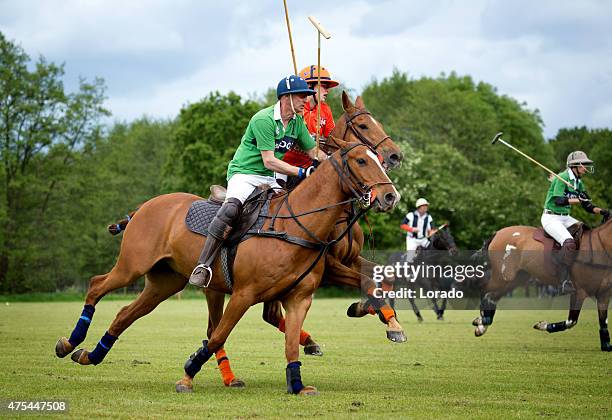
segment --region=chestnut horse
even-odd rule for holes
[[[342,148],[321,164],[316,172],[290,194],[272,199],[270,210],[288,218],[277,219],[275,228],[292,237],[308,241],[318,239],[319,249],[298,246],[277,239],[257,236],[241,243],[238,248],[234,268],[234,285],[227,307],[208,341],[185,364],[185,378],[177,384],[177,389],[191,386],[191,380],[213,353],[217,353],[217,359],[223,359],[219,353],[229,334],[248,308],[256,303],[280,299],[286,311],[285,351],[288,364],[286,373],[289,391],[298,394],[316,393],[315,387],[303,387],[300,376],[299,347],[300,331],[315,290],[321,280],[325,264],[320,258],[328,248],[328,239],[344,209],[337,204],[351,198],[361,201],[370,194],[373,198],[372,206],[378,211],[389,211],[395,207],[400,197],[375,154],[365,145],[336,141]],[[144,290],[133,303],[121,309],[105,334],[92,352],[80,348],[71,355],[72,360],[83,365],[100,364],[120,334],[136,320],[149,313],[161,302],[184,288],[205,238],[186,229],[184,221],[190,205],[200,198],[192,194],[176,193],[156,197],[146,202],[137,212],[126,228],[117,262],[109,273],[93,277],[86,298],[84,310],[70,338],[61,337],[56,344],[56,354],[63,358],[85,339],[97,302],[110,291],[129,285],[142,276],[146,276]],[[371,296],[371,301],[377,305],[379,313],[398,334],[404,333],[396,318],[394,311],[380,299]],[[209,288],[224,293],[231,293],[225,283],[221,267],[217,260]],[[372,293],[376,285],[371,281],[363,286]],[[326,208],[319,212],[302,215],[313,208]],[[269,220],[262,230],[269,226]]]
[[[329,153],[339,148],[335,141],[335,137],[350,142],[360,142],[368,146],[383,158],[383,167],[388,170],[399,166],[403,157],[401,150],[384,130],[382,124],[375,120],[367,110],[362,99],[359,95],[353,104],[344,90],[342,96],[342,104],[345,112],[338,120],[327,143],[321,145],[322,149]],[[359,224],[354,224],[348,235],[333,246],[325,256],[325,268],[324,277],[329,283],[359,288],[365,280],[363,273],[372,273],[374,264],[360,256],[364,241],[364,234]],[[202,290],[206,297],[208,309],[208,324],[207,335],[211,336],[223,313],[225,294],[208,288]],[[285,333],[285,321],[280,300],[264,302],[262,318],[281,332]],[[220,361],[220,371],[224,385],[232,387],[242,387],[245,383],[235,377],[226,354],[223,348],[217,356]],[[304,348],[305,354],[323,356],[320,347],[307,331],[301,330],[300,335],[300,343]],[[353,208],[349,205],[345,210],[345,221],[337,224],[331,236],[336,237],[345,230]],[[127,218],[109,226],[109,230],[114,236],[124,230],[130,219],[136,212],[131,212]],[[395,342],[405,342],[405,335],[397,334],[398,326],[392,326],[388,332],[388,338]]]
[[[546,258],[549,253],[545,251],[542,243],[533,239],[535,228],[524,226],[511,226],[498,231],[484,248],[487,252],[490,263],[491,275],[481,294],[481,315],[473,321],[476,337],[482,336],[493,321],[497,303],[501,297],[519,285],[526,282],[530,277],[536,277],[541,284],[559,286],[559,280]],[[610,296],[612,292],[612,222],[608,220],[592,230],[584,230],[580,240],[580,247],[570,271],[571,278],[577,290],[570,298],[569,320],[556,323],[539,322],[533,328],[550,332],[562,331],[572,327],[576,324],[583,303],[586,297],[595,297],[597,301],[601,347],[601,351],[612,351],[607,322],[607,315]]]

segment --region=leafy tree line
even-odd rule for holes
[[[63,66],[48,62],[42,56],[34,63],[21,47],[0,35],[0,294],[85,287],[90,276],[106,272],[113,266],[122,238],[109,236],[106,225],[120,218],[146,200],[165,192],[184,191],[207,196],[209,184],[225,184],[225,170],[253,113],[276,100],[272,89],[260,98],[244,99],[234,93],[212,93],[198,102],[183,107],[174,120],[139,119],[128,123],[102,124],[102,118],[110,114],[104,107],[105,87],[103,80],[82,81],[76,93],[68,93],[63,86]],[[399,208],[389,214],[369,214],[377,248],[402,248],[404,236],[398,227],[405,212],[412,210],[415,199],[423,195],[432,203],[431,211],[438,222],[448,221],[460,246],[474,248],[495,230],[510,224],[538,224],[548,183],[546,174],[504,146],[490,144],[491,137],[500,129],[509,142],[555,170],[563,170],[566,154],[579,148],[597,162],[597,174],[585,181],[596,203],[605,207],[612,202],[608,186],[612,178],[610,167],[612,131],[608,129],[564,128],[549,143],[544,140],[540,115],[509,97],[498,94],[493,86],[454,74],[415,79],[397,70],[391,77],[369,83],[362,94],[368,107],[402,149],[405,156],[404,164],[391,175],[403,197]],[[333,90],[328,99],[336,117],[341,115],[340,89]],[[594,218],[579,213],[579,217],[594,222]]]

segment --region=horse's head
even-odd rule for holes
[[[339,175],[341,184],[344,192],[357,198],[366,206],[372,205],[375,211],[386,212],[392,210],[400,200],[400,195],[387,175],[381,164],[380,158],[368,147],[360,143],[348,143],[338,139],[334,139],[340,150],[333,154],[329,159]]]
[[[455,242],[454,238],[450,232],[450,228],[447,227],[439,229],[431,238],[431,242],[434,249],[441,250],[447,250],[452,257],[458,254],[458,249]]]
[[[403,155],[398,145],[394,143],[390,136],[386,133],[381,123],[375,120],[366,108],[362,99],[359,95],[353,105],[347,94],[343,90],[342,97],[342,102],[345,112],[338,120],[332,133],[334,137],[340,138],[347,142],[358,142],[366,145],[383,158],[383,167],[388,170],[395,168],[400,166]],[[336,146],[333,139],[327,145],[331,147]]]

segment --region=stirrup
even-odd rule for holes
[[[194,269],[191,274],[189,279],[189,283],[197,287],[204,288],[208,288],[212,279],[212,272],[211,268],[203,264],[198,264]],[[208,276],[208,281],[204,285],[204,277],[203,273],[207,272]]]

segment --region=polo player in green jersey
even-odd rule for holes
[[[295,143],[313,159],[325,160],[328,156],[320,150],[317,155],[314,141],[309,133],[302,116],[304,105],[310,95],[316,94],[301,77],[292,75],[284,78],[278,83],[277,90],[278,101],[275,105],[262,109],[251,118],[240,144],[228,166],[227,175],[228,182],[226,199],[208,228],[209,233],[197,265],[190,276],[189,283],[199,287],[207,287],[212,277],[211,267],[224,240],[229,236],[233,225],[240,217],[243,204],[256,187],[264,184],[280,189],[275,177],[275,173],[307,178],[316,167],[300,168],[282,161],[285,154]]]
[[[575,257],[577,247],[574,239],[567,229],[580,221],[570,216],[571,205],[580,204],[589,213],[600,214],[606,218],[610,215],[608,210],[594,206],[585,190],[581,177],[588,172],[593,174],[594,168],[593,163],[583,151],[576,151],[569,154],[566,163],[568,169],[558,174],[561,178],[574,186],[570,188],[558,178],[553,177],[544,204],[544,211],[541,217],[541,222],[544,230],[562,246],[562,282],[561,293],[570,293],[576,291],[570,279],[570,267]]]

